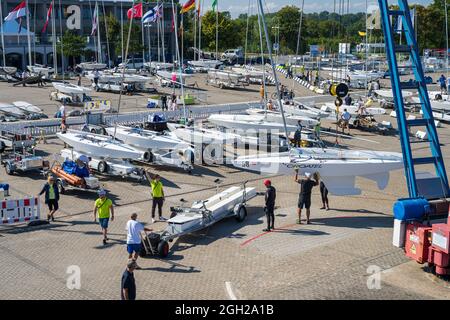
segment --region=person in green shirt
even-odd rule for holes
[[[111,200],[106,197],[106,191],[102,189],[98,191],[99,198],[95,202],[94,209],[93,214],[94,212],[94,222],[98,221],[97,220],[97,214],[98,212],[99,223],[102,229],[103,237],[103,244],[106,245],[108,239],[107,236],[108,227],[109,219],[114,222],[114,213],[113,204]]]
[[[156,207],[158,207],[159,220],[161,221],[165,221],[166,220],[162,215],[162,209],[165,198],[164,199],[164,194],[163,185],[158,174],[151,174],[151,173],[147,171],[147,178],[149,179],[152,192],[153,201],[152,206],[152,223],[156,222],[155,221],[155,215]]]

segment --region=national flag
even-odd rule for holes
[[[98,5],[96,1],[96,5],[95,7],[93,16],[92,21],[92,23],[91,36],[95,35],[96,32],[98,27]]]
[[[180,12],[182,14],[183,14],[195,8],[195,0],[187,0],[187,1],[183,6]]]
[[[127,13],[128,19],[142,18],[143,14],[143,7],[142,3],[140,3],[134,6],[134,7],[129,9]]]
[[[27,13],[26,2],[24,1],[18,5],[5,17],[4,21],[9,21],[14,20],[27,15]]]
[[[46,21],[42,30],[41,33],[45,33],[51,16],[52,10],[52,4],[50,4],[47,14],[47,16]]]
[[[142,18],[142,23],[149,23],[154,22],[159,18],[162,16],[162,4],[158,6],[156,6],[145,13]]]
[[[213,0],[212,6],[212,10],[214,13],[218,5],[218,0]]]

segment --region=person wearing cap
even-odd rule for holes
[[[151,173],[147,171],[147,177],[150,181],[150,185],[152,190],[152,195],[153,199],[152,206],[152,223],[156,222],[155,221],[155,215],[156,207],[158,207],[159,220],[161,221],[165,221],[166,220],[162,215],[162,209],[165,198],[164,199],[164,194],[163,185],[158,174],[151,174]]]
[[[94,209],[93,214],[94,212],[94,222],[96,222],[97,216],[97,212],[98,214],[99,223],[102,229],[103,237],[103,244],[106,245],[108,239],[107,235],[109,220],[114,221],[114,210],[112,201],[106,197],[106,191],[102,189],[98,191],[99,198],[95,202]]]
[[[262,231],[268,232],[272,230],[270,229],[274,230],[274,211],[276,195],[276,190],[272,185],[271,181],[267,179],[263,182],[266,187],[265,200],[265,211],[267,219],[267,228]]]
[[[131,260],[129,260],[127,264],[127,268],[126,269],[122,275],[121,284],[121,300],[135,300],[136,298],[136,287],[134,275],[134,271],[137,267],[137,265],[135,261]]]
[[[40,196],[45,193],[45,204],[47,204],[49,209],[49,213],[47,216],[47,221],[51,221],[49,220],[55,221],[54,216],[55,212],[58,210],[59,206],[58,204],[59,200],[59,192],[55,179],[51,174],[50,176],[49,174],[47,183],[44,185],[41,191],[38,196]]]
[[[126,242],[127,244],[127,251],[129,255],[129,259],[136,261],[142,248],[142,240],[140,235],[142,231],[146,231],[150,232],[152,229],[145,228],[137,219],[137,213],[132,213],[130,219],[126,224],[127,238]],[[136,265],[136,269],[140,269],[140,267]]]
[[[301,217],[302,209],[305,208],[306,210],[307,224],[310,224],[310,215],[311,199],[311,195],[313,187],[318,185],[317,181],[311,179],[311,173],[305,171],[305,179],[299,179],[298,174],[298,170],[296,170],[295,181],[300,184],[301,188],[298,201],[298,207],[297,211],[298,217],[297,223],[301,225]]]

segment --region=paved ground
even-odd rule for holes
[[[251,201],[248,219],[243,224],[231,219],[220,222],[204,232],[180,238],[172,243],[170,255],[166,259],[148,258],[138,260],[143,270],[136,271],[139,299],[228,299],[233,295],[240,299],[431,299],[450,297],[448,285],[428,276],[415,262],[411,263],[400,250],[392,246],[392,206],[394,201],[407,193],[402,170],[392,174],[389,186],[381,192],[373,183],[359,178],[356,184],[364,190],[360,196],[344,197],[330,197],[332,211],[320,210],[319,190],[313,190],[312,225],[296,225],[295,209],[298,187],[291,177],[272,177],[273,182],[278,191],[275,232],[264,234],[263,198],[258,197]],[[140,220],[148,224],[151,201],[147,184],[125,179],[100,178],[116,206],[116,220],[111,223],[109,245],[102,246],[99,226],[93,223],[92,210],[95,195],[70,191],[62,197],[57,221],[47,226],[32,228],[17,227],[0,229],[0,299],[119,299],[120,278],[127,260],[124,228],[130,214],[136,211]],[[207,198],[215,192],[215,178],[223,180],[222,187],[238,184],[245,180],[263,192],[262,181],[265,177],[227,167],[196,167],[192,175],[165,168],[152,168],[162,175],[167,197],[164,214],[168,216],[168,206],[180,205],[180,197],[190,201]],[[340,140],[343,147],[399,151],[398,137],[376,135],[372,133],[353,131],[354,136],[368,140]],[[37,194],[44,181],[40,175],[7,176],[1,169],[0,180],[11,184],[13,197]],[[14,95],[8,84],[0,84],[3,99],[26,100],[30,91],[30,101],[46,101],[46,89],[16,88]],[[62,147],[58,139],[50,139],[47,144],[38,144],[37,151],[51,159]],[[445,160],[450,163],[449,155],[450,131],[446,125],[439,129]],[[81,289],[70,290],[66,284],[78,266],[81,273]],[[373,270],[381,271],[381,289],[367,289]],[[231,92],[220,93],[225,97],[246,100],[251,98]],[[164,227],[162,222],[150,226],[158,231]],[[330,143],[336,139],[328,137]],[[334,126],[327,122],[325,126]]]

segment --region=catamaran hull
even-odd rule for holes
[[[303,176],[306,172],[313,173],[318,173],[330,192],[336,195],[357,195],[361,193],[361,189],[355,188],[355,177],[358,176],[372,180],[376,182],[379,189],[383,189],[388,185],[389,179],[389,172],[403,168],[403,163],[401,154],[397,153],[383,152],[361,151],[360,153],[350,152],[344,152],[339,158],[339,152],[332,150],[330,157],[325,156],[328,149],[324,150],[311,148],[313,149],[307,149],[312,152],[299,156],[293,156],[288,153],[279,153],[267,155],[239,157],[233,161],[233,165],[238,168],[258,172],[262,174],[293,175],[296,169]]]

